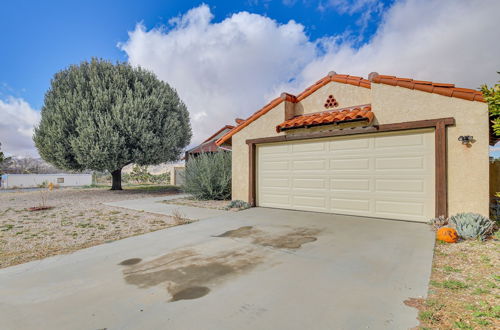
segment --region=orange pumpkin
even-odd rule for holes
[[[436,236],[438,240],[450,243],[455,243],[457,242],[459,237],[457,232],[455,229],[447,227],[442,227],[437,231]]]

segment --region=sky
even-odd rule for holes
[[[148,69],[175,88],[188,107],[194,133],[191,145],[196,145],[222,126],[233,123],[236,117],[245,118],[284,91],[296,93],[322,77],[330,71],[367,77],[373,70],[380,73],[455,84],[460,87],[477,88],[484,83],[491,85],[499,80],[500,62],[500,43],[496,42],[497,14],[500,10],[500,0],[310,0],[180,1],[121,1],[107,0],[78,2],[74,1],[0,1],[0,142],[5,153],[20,156],[37,156],[31,137],[34,126],[38,123],[45,93],[54,74],[70,65],[95,57],[116,61],[125,61]],[[500,156],[500,149],[492,153]]]

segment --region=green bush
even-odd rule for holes
[[[457,231],[459,236],[464,239],[477,239],[483,240],[489,236],[493,232],[494,226],[494,222],[487,218],[479,214],[471,213],[460,213],[450,217],[449,222],[454,225],[454,226]]]
[[[185,180],[184,191],[194,196],[195,198],[203,200],[228,200],[231,196],[231,153],[224,151],[211,154],[205,153],[189,159],[186,165],[185,174]]]
[[[232,200],[228,205],[226,208],[227,210],[235,208],[241,210],[247,209],[251,207],[252,206],[248,203],[241,200]]]

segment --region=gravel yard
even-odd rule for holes
[[[174,187],[165,186],[161,187],[149,187],[131,188],[121,191],[112,191],[100,188],[82,189],[63,189],[51,191],[46,190],[38,191],[0,193],[0,268],[6,267],[54,255],[67,253],[80,249],[173,226],[182,223],[181,219],[107,206],[101,203],[108,202],[175,194],[178,190]],[[27,208],[38,206],[43,204],[54,208],[41,211],[28,211]]]
[[[428,299],[410,299],[405,303],[419,309],[420,329],[500,329],[500,307],[499,303],[500,295],[500,245],[497,238],[483,242],[479,241],[462,241],[452,244],[436,242],[432,274],[429,289]]]

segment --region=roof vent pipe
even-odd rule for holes
[[[372,82],[374,78],[378,77],[380,75],[376,72],[371,72],[368,76],[368,80]]]

